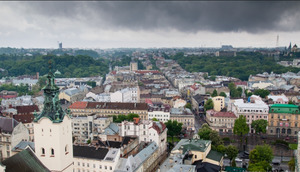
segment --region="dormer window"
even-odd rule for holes
[[[55,149],[51,148],[51,157],[54,157],[54,150]]]

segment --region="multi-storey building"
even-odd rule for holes
[[[27,129],[23,124],[18,122],[14,119],[12,118],[0,117],[0,144],[1,154],[0,156],[1,160],[8,158],[11,156],[12,156],[12,154],[11,150],[18,144],[23,140],[26,141],[30,140],[29,139],[29,133]]]
[[[238,117],[241,115],[245,116],[247,121],[246,121],[249,126],[251,126],[251,123],[255,120],[261,119],[268,120],[268,118],[269,106],[264,102],[257,96],[251,96],[250,101],[245,103],[243,99],[238,99],[233,101],[233,102],[228,109],[230,111],[231,111]],[[255,132],[253,131],[255,130],[251,129],[251,133]]]
[[[120,136],[138,136],[139,138],[139,142],[156,142],[159,148],[159,154],[163,154],[166,150],[167,146],[167,129],[164,123],[150,120],[139,120],[139,118],[134,118],[134,122],[123,121],[123,122],[119,124],[119,132]]]
[[[268,134],[270,135],[283,136],[297,136],[300,126],[300,117],[299,106],[294,105],[290,104],[275,104],[270,107],[270,108],[268,120]]]
[[[69,107],[71,111],[73,116],[85,116],[89,115],[93,113],[98,117],[106,117],[114,115],[122,115],[120,114],[126,115],[130,113],[134,113],[139,115],[141,119],[145,119],[144,120],[148,118],[148,105],[145,103],[120,103],[100,102],[75,102]]]
[[[170,118],[170,107],[149,107],[148,114],[148,118],[149,120],[153,118],[155,118],[162,122],[167,122]]]
[[[206,120],[211,128],[215,130],[220,132],[221,133],[225,132],[229,133],[233,133],[233,131],[234,123],[237,118],[233,112],[217,112],[213,110],[210,110],[206,111]]]
[[[110,101],[113,102],[135,102],[135,103],[140,101],[140,96],[139,89],[138,87],[134,87],[130,88],[129,87],[125,88],[119,91],[113,92],[115,93],[110,93]]]
[[[195,117],[193,113],[192,113],[190,109],[186,108],[171,108],[170,113],[170,120],[174,121],[175,120],[181,123],[183,123],[183,125],[182,127],[187,129],[188,130],[194,130],[195,128]]]
[[[220,112],[225,106],[225,98],[221,96],[215,96],[217,97],[213,97],[212,99],[214,106],[214,110]]]
[[[98,139],[98,135],[104,131],[104,129],[108,127],[113,120],[112,117],[102,117],[97,118],[95,114],[92,114],[88,116],[74,117],[72,120],[72,125],[73,137],[75,137],[75,142],[78,143],[85,143],[89,140],[91,140]]]

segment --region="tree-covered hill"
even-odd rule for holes
[[[108,61],[103,59],[96,60],[89,56],[80,55],[76,56],[67,55],[59,56],[52,55],[40,56],[34,56],[30,57],[26,56],[4,55],[0,55],[0,68],[7,70],[0,73],[0,77],[7,76],[13,76],[26,75],[24,74],[30,75],[34,75],[38,72],[42,75],[47,74],[49,70],[48,66],[50,65],[48,63],[50,59],[54,70],[59,70],[62,74],[58,77],[84,77],[104,75],[108,72]]]
[[[175,60],[185,69],[190,72],[207,72],[211,75],[221,75],[234,77],[238,78],[242,80],[248,80],[249,75],[253,74],[252,75],[265,72],[284,73],[289,71],[294,72],[299,72],[300,70],[299,68],[288,67],[284,67],[279,65],[275,62],[274,57],[268,57],[256,52],[238,52],[236,57],[227,57],[205,56],[200,56],[194,55],[188,56],[184,56],[184,53],[178,53],[173,56],[168,57]]]

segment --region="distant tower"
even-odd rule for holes
[[[61,51],[62,49],[62,42],[58,42],[59,48]]]
[[[136,62],[130,62],[130,71],[134,71],[138,70],[138,63]]]
[[[35,154],[44,165],[51,171],[56,171],[73,172],[73,156],[72,133],[72,122],[71,118],[68,113],[65,112],[60,105],[60,101],[58,97],[59,93],[59,88],[55,84],[55,77],[50,68],[50,70],[47,76],[47,85],[43,88],[45,100],[44,101],[44,108],[40,114],[34,113],[34,124]]]
[[[279,35],[277,35],[276,46],[277,47],[279,47]]]

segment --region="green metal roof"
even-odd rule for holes
[[[6,166],[6,172],[50,172],[39,160],[35,155],[30,149],[26,149],[22,151],[9,158],[5,159],[2,163]]]
[[[186,152],[187,150],[196,151],[205,152],[208,147],[211,143],[211,141],[209,140],[192,139],[191,139],[181,139],[179,143],[175,146],[173,150],[183,150],[183,152]]]
[[[296,114],[300,114],[299,110],[299,106],[291,104],[275,104],[271,106],[269,112],[270,113],[283,113]]]
[[[65,115],[68,115],[62,108],[60,104],[60,101],[58,96],[59,94],[59,88],[55,83],[55,74],[52,73],[51,70],[50,70],[47,76],[47,85],[43,88],[45,100],[44,103],[44,107],[41,113],[39,114],[34,113],[35,119],[34,117],[34,122],[36,122],[40,120],[40,119],[44,117],[48,118],[54,123],[59,123],[63,121]]]
[[[219,162],[220,162],[223,156],[222,154],[216,151],[212,150],[211,150],[207,156],[206,158]]]
[[[292,104],[274,104],[270,106],[273,107],[280,107],[293,108],[299,108],[299,106]]]

